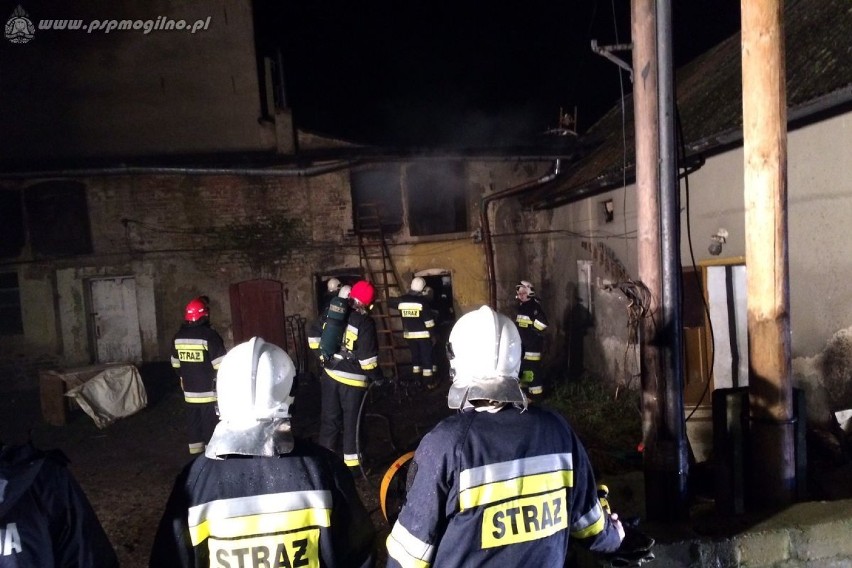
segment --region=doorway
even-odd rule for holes
[[[452,276],[450,271],[445,269],[429,269],[416,272],[414,276],[424,278],[428,290],[430,290],[429,299],[435,318],[433,357],[433,361],[437,367],[437,377],[449,377],[449,364],[446,354],[446,345],[449,339],[450,332],[456,320],[456,314],[454,302]]]
[[[136,279],[130,275],[111,278],[95,279],[89,280],[89,291],[91,304],[90,323],[95,363],[128,362],[137,363],[142,361],[142,349],[136,291]]]
[[[746,269],[743,257],[704,261],[696,267],[684,270],[682,284],[683,295],[684,379],[683,394],[687,433],[697,462],[709,459],[712,446],[712,394],[715,389],[747,386],[748,382],[747,309],[746,300]]]
[[[235,345],[257,336],[286,350],[287,345],[283,287],[281,282],[268,279],[254,279],[231,284],[229,288],[229,294],[232,323],[232,329]]]

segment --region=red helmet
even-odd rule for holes
[[[369,306],[373,303],[375,296],[375,290],[372,284],[364,280],[360,280],[352,288],[350,294],[350,298],[356,300],[365,306]]]
[[[201,319],[209,316],[209,311],[208,304],[201,298],[195,298],[188,303],[185,308],[185,320],[189,322],[195,322]]]

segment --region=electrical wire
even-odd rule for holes
[[[627,218],[626,214],[627,194],[627,131],[626,120],[625,93],[623,77],[623,70],[618,66],[618,71],[620,95],[620,101],[622,125],[622,213],[625,235],[627,232]],[[616,43],[620,43],[619,38],[616,13],[614,0],[611,1],[613,16],[613,24]],[[626,245],[625,256],[629,256],[629,246]]]
[[[708,303],[705,295],[704,286],[697,268],[694,253],[692,239],[689,176],[686,170],[683,177],[685,191],[687,234],[687,239],[693,271],[699,290],[710,333],[710,364],[707,379],[701,396],[685,419],[685,422],[690,420],[702,403],[707,395],[713,374],[715,355],[715,337]],[[675,102],[675,117],[679,142],[679,150],[678,157],[679,161],[685,160],[686,152],[681,119],[677,102]]]

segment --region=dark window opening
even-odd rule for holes
[[[350,178],[356,227],[372,223],[370,217],[378,217],[382,230],[386,233],[397,233],[403,226],[403,211],[401,194],[400,169],[399,165],[382,165],[382,166],[366,168],[351,171]]]
[[[328,292],[328,282],[331,278],[335,278],[343,285],[353,286],[357,282],[363,279],[363,271],[359,268],[346,268],[315,275],[315,293],[317,300],[318,314],[323,315],[331,299],[337,294]]]
[[[25,242],[25,235],[23,219],[22,199],[19,191],[0,191],[0,258],[15,258],[21,255]]]
[[[467,191],[464,167],[462,162],[430,162],[421,164],[414,164],[409,167],[406,178],[407,188],[409,229],[412,236],[421,236],[463,232],[468,231]]]
[[[47,257],[68,256],[92,253],[89,216],[84,184],[72,181],[52,181],[36,184],[26,189],[25,196],[25,203],[31,245],[35,257]]]
[[[0,273],[0,335],[5,336],[23,334],[23,324],[21,308],[20,295],[17,273]]]

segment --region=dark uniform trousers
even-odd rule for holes
[[[321,377],[321,397],[323,402],[321,410],[321,424],[318,441],[321,446],[337,451],[339,434],[342,434],[342,449],[344,461],[347,466],[354,467],[359,465],[358,446],[356,439],[356,432],[359,411],[366,389],[347,385],[340,382],[323,373]]]

